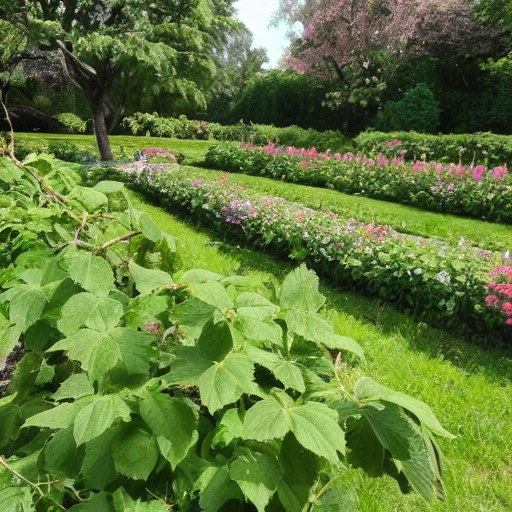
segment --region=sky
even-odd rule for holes
[[[278,62],[288,44],[286,36],[286,28],[283,23],[277,28],[268,29],[267,26],[270,20],[272,13],[278,8],[279,0],[239,0],[233,4],[238,11],[238,19],[244,23],[253,34],[253,47],[266,47],[270,62],[263,67],[272,68],[277,67]]]

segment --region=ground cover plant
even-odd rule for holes
[[[331,188],[349,194],[356,194],[405,204],[429,210],[507,223],[512,222],[512,178],[505,165],[489,169],[482,166],[444,165],[439,163],[421,162],[406,164],[400,154],[390,160],[380,153],[375,159],[350,153],[344,154],[318,153],[314,147],[308,150],[286,147],[278,147],[273,144],[263,147],[232,143],[223,143],[210,148],[206,156],[206,165],[232,172],[240,172],[298,183]]]
[[[375,477],[388,473],[430,502],[443,497],[442,460],[434,435],[452,438],[424,403],[363,376],[349,389],[342,384],[341,361],[365,357],[361,347],[351,338],[337,334],[332,324],[319,314],[325,302],[315,274],[303,265],[269,288],[240,278],[193,269],[174,279],[171,274],[176,268],[175,239],[161,232],[148,215],[134,210],[120,182],[101,181],[92,188],[81,186],[72,166],[45,155],[28,157],[22,165],[11,153],[0,161],[0,180],[5,199],[1,208],[5,265],[0,275],[1,358],[7,356],[21,339],[24,353],[13,374],[7,394],[0,399],[0,503],[5,510],[163,510],[255,510],[324,510],[341,501],[350,510],[357,510],[357,489],[361,471]]]
[[[422,318],[431,321],[460,326],[464,323],[481,332],[497,329],[493,336],[509,338],[508,326],[503,327],[505,319],[501,314],[488,308],[485,303],[487,274],[500,261],[501,255],[466,246],[452,247],[441,242],[402,235],[385,226],[367,225],[352,219],[339,218],[331,212],[319,212],[280,198],[262,197],[226,184],[227,174],[217,184],[200,180],[193,181],[177,173],[153,173],[142,166],[136,172],[115,174],[120,179],[125,179],[157,201],[175,210],[181,209],[189,213],[196,222],[201,221],[222,233],[229,229],[229,236],[301,261],[306,261],[338,282],[352,285],[409,309]],[[96,172],[110,173],[116,171],[104,169]]]

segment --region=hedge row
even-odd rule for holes
[[[272,145],[261,148],[233,143],[221,143],[209,148],[204,164],[210,167],[233,172],[262,176],[307,185],[331,188],[347,194],[356,194],[413,206],[437,212],[448,213],[505,223],[512,223],[512,176],[504,166],[490,170],[482,166],[470,167],[421,162],[405,163],[400,157],[390,160],[379,154],[375,160],[350,154],[318,154],[314,149],[308,151],[291,148],[278,148]]]
[[[466,165],[479,164],[491,167],[501,165],[512,161],[512,136],[500,135],[489,133],[463,134],[457,135],[431,135],[414,132],[362,132],[353,140],[356,151],[368,155],[374,155],[381,153],[388,157],[392,156],[406,149],[405,158],[411,161],[417,160],[438,161],[444,163],[461,163]]]
[[[451,247],[440,242],[401,234],[388,227],[360,223],[353,219],[346,219],[329,212],[317,211],[280,198],[263,197],[226,183],[226,177],[219,182],[190,181],[180,172],[158,175],[146,170],[130,173],[105,168],[88,171],[97,179],[107,177],[125,181],[157,203],[173,211],[184,214],[224,236],[232,242],[248,244],[302,261],[339,284],[375,295],[406,309],[418,317],[435,325],[470,328],[470,332],[491,333],[495,342],[510,335],[510,327],[506,326],[503,312],[487,304],[489,273],[501,259],[499,254],[468,247]]]

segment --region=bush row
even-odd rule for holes
[[[156,113],[151,114],[145,113],[137,113],[123,119],[121,129],[134,135],[146,135],[184,139],[214,139],[222,141],[243,141],[258,144],[267,144],[272,141],[287,145],[302,147],[309,147],[314,146],[322,150],[330,149],[334,151],[347,150],[351,146],[339,131],[330,131],[320,132],[313,129],[305,129],[295,126],[279,128],[270,125],[252,124],[248,125],[241,122],[237,124],[224,126],[220,124],[189,120],[183,115],[178,118],[167,118],[161,117]]]
[[[401,151],[406,150],[405,156],[406,160],[434,160],[446,163],[461,163],[466,165],[479,164],[490,166],[501,165],[512,161],[512,136],[498,135],[490,133],[462,134],[458,135],[431,135],[410,131],[412,132],[362,132],[353,140],[356,151],[369,155],[375,155],[381,153],[389,157]]]
[[[413,206],[437,212],[448,213],[507,223],[512,222],[512,177],[505,167],[499,167],[489,170],[482,166],[470,167],[421,162],[405,163],[401,157],[390,160],[381,154],[374,159],[349,154],[320,154],[313,150],[297,150],[290,147],[282,149],[271,145],[261,148],[233,143],[222,143],[209,148],[205,161],[209,167],[235,172],[268,177],[307,185],[331,188],[347,194],[363,195],[374,198]]]
[[[418,317],[435,325],[472,328],[481,333],[493,332],[494,340],[510,334],[501,311],[489,307],[486,303],[488,274],[501,257],[497,254],[469,247],[451,247],[440,242],[400,234],[388,227],[360,223],[353,219],[344,219],[330,212],[317,211],[280,198],[262,197],[237,187],[226,185],[226,174],[220,182],[190,181],[181,172],[157,175],[146,171],[128,174],[113,169],[94,172],[126,181],[156,202],[174,211],[184,213],[235,242],[246,243],[307,263],[334,282],[376,295],[408,310]]]

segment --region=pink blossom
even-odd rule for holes
[[[380,153],[377,156],[377,165],[378,167],[382,167],[388,165],[389,161],[388,160],[385,156]]]
[[[396,138],[388,142],[383,144],[384,146],[389,147],[393,147],[397,146],[402,145],[402,142]]]
[[[485,301],[488,306],[493,306],[497,304],[499,300],[495,295],[490,295],[486,297]]]
[[[512,325],[512,317],[509,317],[506,322],[508,326],[509,325]]]
[[[481,165],[479,165],[475,167],[472,174],[473,178],[478,181],[481,180],[482,177],[486,170],[486,167]]]
[[[507,172],[507,168],[506,166],[503,166],[499,167],[495,167],[492,172],[492,176],[496,179],[497,179],[501,180]]]
[[[156,335],[158,335],[160,334],[158,325],[155,323],[149,323],[145,325],[145,328],[151,332]]]

